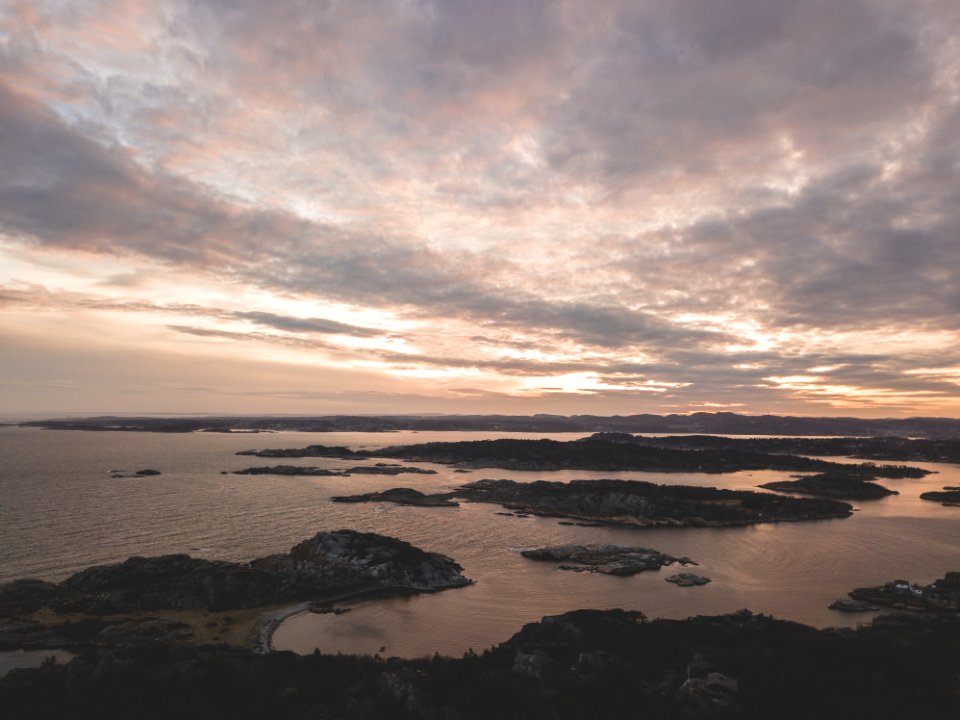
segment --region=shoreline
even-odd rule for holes
[[[254,652],[261,654],[277,652],[273,646],[273,636],[281,624],[288,619],[306,613],[311,612],[311,608],[332,606],[337,603],[355,600],[365,600],[407,596],[421,594],[430,594],[472,585],[475,581],[469,580],[467,584],[433,589],[425,589],[406,586],[397,586],[360,590],[328,598],[307,601],[284,607],[277,610],[268,611],[261,615],[254,627],[252,648]]]

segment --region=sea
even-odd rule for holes
[[[856,512],[848,519],[768,524],[742,528],[637,529],[562,525],[554,518],[504,516],[499,505],[463,503],[458,508],[417,508],[382,503],[336,504],[330,497],[404,486],[437,493],[483,477],[523,481],[613,478],[742,489],[791,476],[786,472],[758,471],[723,474],[622,472],[473,470],[465,474],[443,465],[407,463],[436,470],[436,475],[326,477],[248,476],[231,474],[246,467],[280,462],[335,469],[357,465],[357,461],[314,458],[276,460],[236,455],[237,451],[323,444],[370,450],[391,445],[504,437],[574,439],[581,435],[486,432],[303,433],[188,433],[92,432],[0,426],[0,583],[28,576],[57,582],[90,565],[118,562],[130,557],[184,552],[196,557],[241,561],[284,551],[320,531],[346,528],[387,534],[456,559],[473,585],[431,594],[348,603],[344,614],[296,613],[280,624],[273,637],[273,648],[298,652],[357,653],[412,657],[482,652],[540,618],[582,608],[640,610],[649,618],[678,618],[750,610],[819,627],[852,626],[869,620],[872,613],[844,614],[827,606],[854,588],[903,579],[926,584],[960,567],[960,509],[919,499],[922,492],[960,483],[960,466],[937,463],[907,463],[935,471],[923,479],[880,480],[899,495],[855,503]],[[622,577],[558,570],[555,564],[526,560],[518,552],[526,547],[573,543],[635,544],[697,561],[689,570],[713,579],[707,586],[684,588],[664,581],[673,568]],[[111,478],[148,468],[160,471],[159,477]]]

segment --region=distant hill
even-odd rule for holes
[[[99,431],[193,432],[284,431],[329,432],[388,432],[402,430],[437,431],[501,431],[505,432],[580,433],[605,432],[750,435],[837,436],[889,436],[937,438],[960,437],[960,419],[919,417],[896,419],[864,419],[849,417],[803,417],[768,415],[745,415],[727,412],[701,413],[690,414],[609,416],[583,415],[566,416],[541,414],[530,416],[495,415],[271,416],[148,417],[108,416],[30,421],[21,426]]]

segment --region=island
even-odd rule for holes
[[[675,584],[680,587],[694,587],[706,585],[711,582],[710,578],[692,573],[687,572],[683,572],[666,577],[665,581]]]
[[[458,507],[459,503],[452,500],[453,493],[426,494],[411,488],[401,487],[399,488],[392,488],[382,492],[377,492],[347,496],[333,496],[330,501],[342,503],[377,502],[389,502],[402,505],[411,505],[425,507]]]
[[[863,500],[878,499],[892,495],[898,495],[897,491],[891,490],[877,483],[865,480],[861,476],[837,473],[819,473],[814,475],[804,476],[794,476],[798,479],[787,481],[775,481],[762,484],[758,487],[771,490],[847,500]]]
[[[111,471],[111,478],[117,479],[122,478],[138,478],[158,476],[162,474],[160,471],[153,469],[143,469],[132,472],[134,473],[125,473],[125,471],[115,470]]]
[[[279,475],[294,476],[347,477],[347,472],[316,467],[284,465],[277,465],[275,466],[266,466],[252,467],[240,470],[234,471],[233,474],[240,475]]]
[[[921,499],[939,502],[943,505],[949,507],[960,506],[960,487],[948,486],[941,491],[931,491],[920,494]]]
[[[408,488],[397,488],[382,492],[330,498],[335,502],[397,502],[410,505],[448,505],[454,497],[475,502],[499,504],[518,516],[533,515],[566,518],[587,523],[601,523],[637,528],[664,527],[738,527],[759,523],[846,518],[852,514],[852,505],[834,500],[784,497],[776,494],[695,486],[663,485],[633,480],[575,480],[568,482],[538,481],[527,483],[506,480],[484,479],[461,486],[447,493],[424,495]]]
[[[609,575],[628,576],[674,564],[697,564],[688,558],[677,558],[648,548],[611,544],[603,545],[574,545],[552,546],[522,550],[519,554],[528,559],[561,563],[559,569],[580,572],[592,572]]]
[[[374,465],[358,466],[336,470],[316,467],[284,465],[252,467],[233,472],[239,475],[265,475],[310,476],[326,476],[347,477],[358,474],[373,475],[389,475],[412,474],[432,475],[437,474],[435,470],[387,463],[378,463]]]
[[[321,532],[293,547],[288,553],[271,555],[244,563],[199,559],[184,555],[132,557],[121,563],[86,568],[58,584],[25,578],[0,586],[0,650],[53,647],[77,650],[92,644],[116,644],[111,638],[122,638],[124,642],[162,638],[177,640],[193,637],[210,640],[205,623],[223,624],[226,612],[243,619],[249,635],[265,609],[298,603],[324,603],[371,594],[408,594],[462,587],[471,584],[455,561],[437,553],[426,552],[396,538],[350,530]],[[232,620],[231,636],[238,637],[240,630]]]
[[[454,495],[471,501],[500,504],[507,509],[529,514],[634,527],[731,527],[771,522],[845,518],[852,514],[852,507],[846,503],[824,499],[792,498],[772,494],[694,486],[666,485],[630,480],[573,480],[568,483],[547,481],[524,483],[508,480],[484,479],[467,484],[454,491]]]
[[[855,600],[875,606],[888,607],[918,611],[960,613],[960,571],[946,572],[945,577],[927,585],[915,584],[905,580],[895,580],[876,587],[857,588],[848,595]]]
[[[302,448],[287,448],[244,451],[240,454],[262,457],[280,457],[387,458],[411,462],[428,462],[455,466],[462,469],[487,468],[540,471],[568,470],[727,473],[748,470],[773,470],[843,474],[860,479],[922,477],[931,471],[920,468],[869,463],[848,464],[776,452],[762,452],[734,447],[710,448],[666,447],[640,442],[630,435],[603,433],[572,441],[508,439],[428,443],[387,447],[376,450],[356,451],[337,446],[312,445]]]

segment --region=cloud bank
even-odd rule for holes
[[[304,388],[275,385],[280,408],[261,396],[243,410],[316,409],[321,397],[390,398],[377,411],[418,410],[474,401],[470,408],[607,412],[679,411],[716,407],[813,414],[955,414],[960,411],[960,54],[960,7],[950,0],[795,3],[765,0],[701,0],[471,2],[467,0],[288,3],[103,1],[79,3],[9,2],[0,9],[0,330],[21,352],[1,368],[17,388],[48,387],[48,410],[78,408],[110,387],[110,362],[66,385],[44,362],[24,363],[43,332],[57,332],[60,354],[133,346],[198,374],[213,354],[224,364],[257,361],[266,373],[295,365]],[[216,396],[252,397],[236,380],[217,388]],[[31,411],[26,390],[9,401]],[[116,409],[135,408],[116,390]]]

